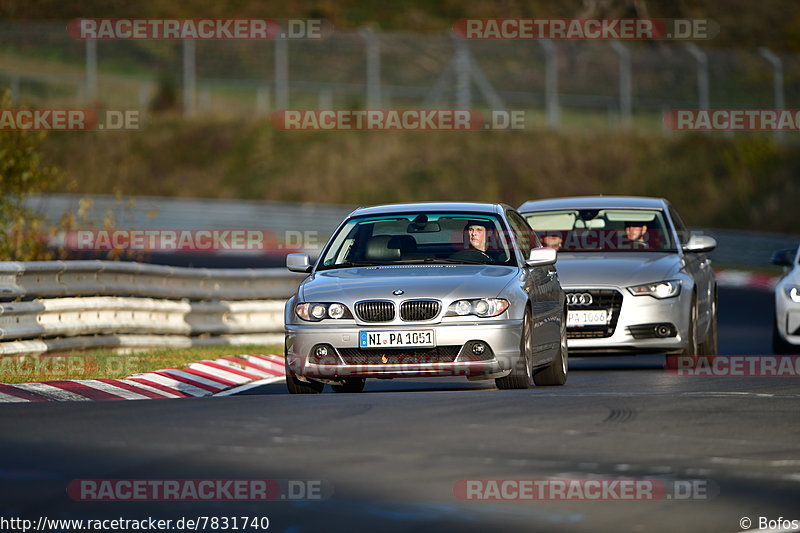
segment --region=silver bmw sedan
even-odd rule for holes
[[[531,381],[539,385],[564,385],[567,376],[566,303],[555,266],[556,251],[544,246],[520,214],[507,205],[474,203],[413,203],[361,208],[352,212],[333,234],[314,265],[306,254],[288,254],[286,263],[290,271],[310,273],[285,306],[285,345],[287,384],[290,393],[318,393],[329,383],[335,392],[361,392],[367,378],[389,378],[456,375],[472,379],[494,379],[499,389],[529,388]]]
[[[689,233],[674,207],[664,199],[636,197],[615,197],[598,196],[563,198],[527,202],[518,208],[545,244],[559,250],[559,273],[567,298],[568,309],[567,328],[570,351],[601,352],[649,352],[711,355],[717,353],[717,286],[707,253],[715,249],[716,241],[710,236]]]

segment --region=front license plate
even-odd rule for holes
[[[413,331],[361,331],[359,337],[359,346],[362,348],[379,347],[435,347],[433,330],[415,330]]]
[[[610,321],[610,314],[608,310],[582,310],[578,311],[568,311],[567,320],[567,327],[576,327],[602,325],[607,325]]]

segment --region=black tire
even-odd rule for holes
[[[772,344],[772,350],[775,355],[791,355],[800,352],[800,346],[796,346],[784,340],[779,333],[777,323],[777,316],[773,321]]]
[[[332,384],[331,387],[334,392],[339,393],[358,393],[362,392],[365,386],[365,378],[349,378],[344,380],[341,384]]]
[[[711,322],[706,337],[699,347],[700,353],[703,355],[718,355],[718,336],[717,303],[716,295],[712,304]]]
[[[695,338],[695,331],[697,319],[697,314],[696,295],[693,295],[691,305],[689,330],[688,333],[688,345],[680,353],[680,355],[688,355],[695,356],[700,354],[699,346]]]
[[[520,355],[514,368],[511,373],[506,376],[495,379],[496,387],[501,390],[520,389],[526,389],[530,387],[531,380],[530,361],[532,350],[531,311],[527,309],[524,316],[520,344]]]
[[[317,394],[322,392],[324,388],[324,383],[310,380],[308,382],[302,381],[295,377],[288,364],[288,359],[285,359],[285,369],[287,388],[290,394]]]
[[[548,366],[534,372],[533,377],[534,383],[538,386],[560,386],[565,384],[567,380],[568,368],[568,353],[566,323],[566,310],[561,322],[561,328],[560,343],[558,353],[554,359]]]

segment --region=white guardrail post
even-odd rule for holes
[[[283,306],[304,276],[281,269],[197,269],[96,260],[92,261],[0,262],[0,355],[40,353],[57,350],[96,347],[139,347],[258,343],[281,344],[283,335]]]

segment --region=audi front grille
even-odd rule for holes
[[[400,316],[403,321],[425,321],[430,320],[437,316],[441,308],[441,304],[437,301],[433,300],[412,300],[403,302],[400,309]]]
[[[615,289],[584,289],[566,291],[568,304],[568,310],[605,310],[610,311],[610,322],[606,325],[599,325],[576,327],[568,327],[567,332],[568,338],[607,338],[613,336],[621,309],[623,297],[622,293]]]
[[[387,301],[366,301],[357,303],[355,307],[356,313],[361,320],[365,322],[388,322],[394,320],[395,316],[395,307],[393,302]]]

